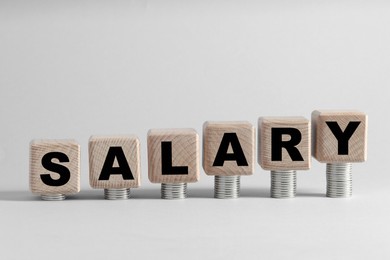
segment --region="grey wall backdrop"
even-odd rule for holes
[[[74,259],[84,257],[99,259],[133,257],[141,258],[162,257],[197,259],[211,256],[218,259],[298,258],[303,259],[384,259],[390,256],[388,245],[390,229],[388,154],[390,125],[388,119],[390,73],[390,4],[385,1],[147,1],[0,1],[0,212],[0,259]],[[189,186],[191,199],[175,202],[159,201],[159,185],[153,185],[147,180],[146,135],[150,128],[192,127],[201,135],[203,121],[209,120],[248,120],[256,125],[258,116],[302,115],[309,118],[312,110],[321,108],[332,109],[358,109],[367,113],[369,118],[368,162],[354,165],[354,198],[347,200],[333,200],[325,198],[325,166],[313,160],[312,170],[298,174],[298,197],[293,200],[275,200],[268,198],[269,174],[257,165],[255,174],[242,180],[242,198],[234,201],[212,200],[213,179],[201,172],[201,182]],[[142,150],[142,188],[133,191],[134,200],[122,202],[102,201],[102,191],[92,191],[88,182],[88,138],[93,134],[118,134],[134,133],[140,137]],[[29,141],[35,138],[74,138],[80,142],[82,151],[81,193],[70,200],[58,203],[41,202],[28,192],[28,175]]]

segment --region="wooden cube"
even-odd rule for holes
[[[80,146],[75,140],[33,140],[30,144],[30,188],[33,193],[42,195],[59,194],[65,195],[78,193],[80,190]]]
[[[242,175],[250,175],[254,173],[255,141],[255,130],[252,124],[248,122],[215,122],[209,121],[204,123],[203,130],[203,167],[207,175],[227,176]]]
[[[133,188],[140,186],[140,143],[138,138],[134,135],[124,135],[122,136],[92,136],[89,141],[89,167],[90,165],[89,178],[90,184],[92,188],[103,189],[110,189]]]
[[[199,139],[198,135],[194,129],[153,129],[148,132],[147,140],[148,152],[148,174],[149,180],[153,183],[187,183],[198,182],[200,174],[199,167]]]
[[[311,132],[310,121],[303,117],[260,117],[258,123],[258,142],[259,150],[258,159],[259,163],[264,170],[308,170],[311,165]]]
[[[344,163],[361,162],[366,161],[367,155],[367,115],[358,111],[339,111],[317,110],[312,112],[313,140],[313,155],[319,162],[328,163]]]

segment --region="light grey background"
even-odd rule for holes
[[[388,160],[389,135],[388,108],[390,77],[390,4],[385,1],[262,1],[145,1],[0,1],[0,259],[150,259],[154,258],[199,259],[382,259],[390,257],[390,210]],[[269,174],[257,165],[255,175],[242,178],[242,198],[235,200],[213,200],[213,179],[202,172],[200,183],[189,185],[189,199],[182,201],[164,201],[159,199],[159,185],[153,185],[147,180],[146,133],[151,128],[193,127],[201,136],[202,125],[205,120],[248,120],[256,125],[258,116],[295,115],[309,117],[313,109],[358,109],[369,114],[368,162],[353,166],[354,188],[352,199],[325,199],[325,165],[314,161],[311,171],[298,173],[298,197],[291,200],[269,199]],[[139,135],[142,148],[142,188],[132,190],[133,199],[128,201],[102,201],[102,191],[93,191],[88,185],[88,138],[93,134],[128,134]],[[30,194],[28,184],[28,152],[30,140],[36,138],[74,138],[80,142],[82,151],[81,193],[64,202],[43,202]]]

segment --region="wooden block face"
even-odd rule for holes
[[[367,115],[358,111],[339,111],[317,110],[312,112],[313,138],[313,156],[320,162],[329,163],[365,162],[367,157]]]
[[[30,188],[33,193],[38,194],[43,194],[47,195],[52,194],[74,194],[80,192],[80,146],[75,140],[33,140],[30,144]]]
[[[248,122],[213,122],[209,121],[204,123],[203,130],[203,167],[207,175],[227,176],[240,175],[249,175],[253,174],[254,170],[255,142],[255,130],[253,125]]]
[[[197,182],[199,179],[199,139],[198,135],[194,129],[153,129],[148,132],[147,140],[148,150],[148,174],[149,180],[153,183],[188,183]]]
[[[89,141],[89,164],[90,168],[89,177],[91,188],[106,189],[135,188],[140,186],[140,143],[138,138],[133,135],[128,135],[124,136],[92,136]]]
[[[311,130],[310,121],[303,117],[264,117],[259,118],[258,127],[258,135],[259,148],[258,161],[262,168],[266,170],[306,170],[310,169],[311,163]]]

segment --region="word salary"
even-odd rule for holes
[[[310,170],[312,156],[322,163],[348,163],[365,161],[367,156],[367,115],[357,111],[333,111],[321,110],[313,112],[311,120],[301,117],[260,117],[258,121],[258,146],[257,160],[262,168],[269,171]],[[203,124],[202,164],[205,174],[215,176],[236,176],[253,175],[255,166],[255,128],[251,123],[242,121],[222,122],[208,121]],[[147,136],[148,176],[151,183],[173,184],[198,182],[200,176],[200,150],[199,137],[195,129],[150,129]],[[91,136],[88,147],[89,153],[89,181],[92,188],[110,190],[135,188],[140,186],[141,179],[140,158],[140,142],[136,135],[121,135],[119,136]],[[48,196],[56,194],[74,194],[80,191],[80,146],[75,140],[54,140],[43,139],[30,142],[30,188],[33,193]]]

